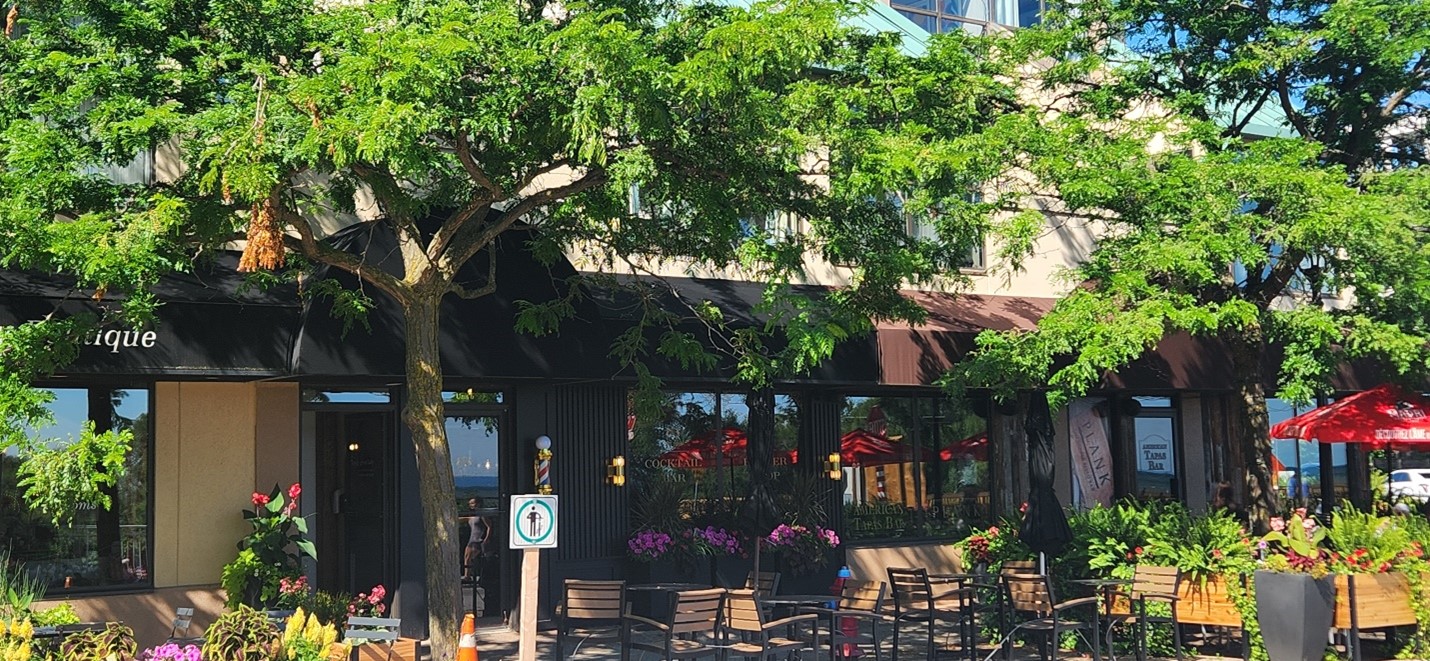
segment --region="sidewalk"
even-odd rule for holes
[[[620,659],[620,649],[618,643],[605,641],[589,641],[578,644],[570,641],[565,654],[558,654],[556,648],[556,637],[554,632],[543,632],[538,636],[537,657],[543,661],[553,661],[570,658],[611,661]],[[515,632],[504,630],[478,631],[478,648],[480,661],[503,661],[516,659],[518,639]],[[902,638],[904,649],[899,658],[911,661],[925,661],[922,645],[923,638],[919,635],[910,635]],[[1035,661],[1038,657],[1035,650],[1020,649],[1013,654],[1014,661]],[[822,661],[828,658],[828,651],[806,652],[796,658]],[[634,650],[631,655],[632,661],[657,661],[659,656]],[[1230,661],[1224,657],[1212,657],[1188,655],[1183,658],[1187,661]],[[943,659],[958,658],[954,652],[939,655]],[[980,654],[980,659],[987,657],[993,650],[989,649]],[[890,650],[887,646],[884,650],[884,658],[891,658]],[[1000,653],[994,656],[994,661],[1002,660],[1004,656]],[[1060,659],[1078,660],[1077,656],[1065,656]],[[865,654],[865,658],[873,660],[873,656]],[[1080,659],[1092,659],[1088,656]]]

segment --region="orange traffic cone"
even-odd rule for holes
[[[475,635],[475,619],[473,613],[466,613],[461,628],[456,661],[478,661],[478,654]]]

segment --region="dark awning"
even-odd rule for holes
[[[152,323],[143,329],[104,327],[85,342],[76,361],[62,370],[60,374],[156,375],[183,375],[234,378],[262,378],[287,375],[290,369],[290,352],[300,310],[292,286],[261,290],[244,285],[244,279],[232,270],[235,263],[220,262],[202,275],[177,274],[163,278],[152,291],[166,304],[160,306]],[[0,270],[0,324],[15,324],[38,320],[55,313],[62,315],[99,312],[101,306],[118,304],[117,297],[94,302],[91,291],[77,290],[71,281],[55,276]]]

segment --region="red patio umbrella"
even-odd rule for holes
[[[988,435],[986,431],[954,442],[942,449],[939,453],[939,458],[944,461],[950,461],[970,455],[976,461],[987,461],[988,453]]]
[[[1420,395],[1406,392],[1394,385],[1385,384],[1349,396],[1281,422],[1271,428],[1271,438],[1290,439],[1328,443],[1357,443],[1379,448],[1389,446],[1399,449],[1430,446],[1430,402]]]
[[[860,428],[856,428],[844,434],[840,441],[841,464],[849,466],[874,466],[911,461],[911,453],[907,447],[897,443],[883,435]]]

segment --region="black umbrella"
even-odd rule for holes
[[[1053,445],[1053,429],[1050,408],[1045,391],[1034,391],[1030,397],[1024,425],[1028,440],[1030,484],[1031,488],[1026,510],[1019,531],[1019,539],[1032,550],[1040,554],[1057,555],[1073,538],[1064,510],[1058,500],[1054,486],[1055,467]]]

